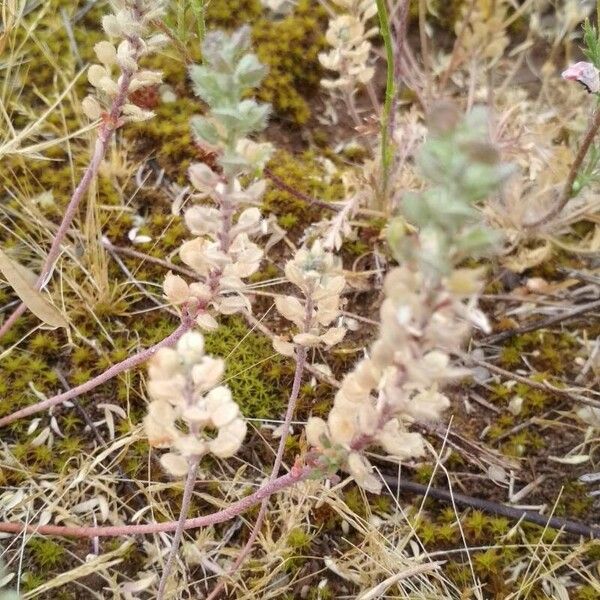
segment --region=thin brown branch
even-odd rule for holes
[[[410,481],[400,480],[396,476],[382,475],[386,483],[392,487],[392,491],[407,492],[424,496],[428,496],[442,502],[452,502],[459,505],[506,517],[518,521],[526,521],[544,527],[549,527],[579,536],[596,539],[600,538],[600,527],[558,517],[548,517],[533,511],[526,510],[487,500],[449,491]]]
[[[484,344],[494,344],[505,341],[517,335],[534,331],[548,327],[564,321],[590,312],[600,308],[600,299],[595,301],[579,305],[571,309],[534,322],[517,328],[508,330],[488,337],[480,341]]]
[[[528,228],[536,228],[547,223],[561,212],[573,196],[573,185],[596,135],[600,127],[600,108],[595,113],[592,121],[588,129],[571,167],[560,197],[557,203],[547,214],[535,221],[523,224]]]
[[[565,397],[570,399],[596,408],[600,408],[600,401],[590,398],[578,392],[586,390],[583,388],[559,388],[552,385],[548,381],[538,382],[529,378],[501,368],[486,361],[476,359],[471,355],[462,358],[464,358],[466,364],[475,364],[504,377],[524,384],[531,388],[552,393],[556,395]]]

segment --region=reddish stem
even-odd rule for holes
[[[296,366],[292,388],[284,421],[282,434],[270,478],[269,483],[276,481],[282,462],[291,422],[294,415],[307,356],[307,351],[306,347],[299,347],[296,357]],[[267,511],[269,500],[268,496],[262,501],[259,513],[250,536],[247,542],[228,573],[230,577],[236,572],[247,557],[251,550],[257,538],[262,526]],[[205,600],[213,600],[218,597],[225,584],[225,580],[221,580]]]
[[[134,73],[130,71],[123,71],[119,80],[118,91],[111,105],[110,111],[99,128],[99,132],[91,159],[79,183],[73,193],[58,229],[54,237],[49,251],[35,285],[36,290],[41,290],[52,271],[56,261],[60,254],[61,246],[76,215],[78,207],[90,185],[96,176],[102,161],[105,155],[110,141],[119,123],[122,109],[126,102],[129,89]],[[26,311],[27,307],[24,303],[20,303],[13,313],[6,319],[0,328],[0,339],[4,336],[21,315]],[[138,46],[141,48],[141,41]]]
[[[600,128],[600,109],[597,109],[579,149],[572,164],[566,181],[556,205],[552,208],[543,216],[532,222],[524,223],[525,228],[537,228],[547,223],[563,211],[564,208],[573,196],[573,188],[578,174],[597,133]]]
[[[99,537],[117,537],[129,535],[143,535],[164,532],[172,532],[178,529],[178,520],[161,523],[153,523],[140,525],[104,526],[63,526],[49,525],[37,526],[32,524],[16,523],[0,523],[0,532],[5,532],[19,534],[23,532],[66,537],[90,538]],[[182,530],[186,530],[209,526],[227,521],[247,510],[275,493],[307,479],[313,473],[313,467],[306,466],[302,468],[294,468],[288,473],[265,485],[252,494],[230,505],[226,508],[211,514],[184,520]]]
[[[200,460],[200,456],[194,456],[190,461],[184,491],[180,515],[168,559],[162,574],[157,595],[157,600],[162,600],[164,595],[168,578],[176,558],[183,534],[183,527],[188,514],[196,478],[197,471]]]
[[[187,316],[173,333],[156,344],[114,365],[96,377],[82,384],[67,391],[26,407],[0,419],[0,427],[4,427],[17,420],[47,409],[60,403],[77,397],[95,388],[123,372],[145,362],[161,348],[173,345],[187,331],[194,325],[193,316]]]

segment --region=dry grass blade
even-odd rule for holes
[[[20,265],[13,261],[0,249],[0,270],[3,274],[12,288],[29,310],[45,323],[53,327],[68,327],[68,323],[59,310],[46,300],[42,294],[33,287],[32,280],[36,276]]]

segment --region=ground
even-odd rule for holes
[[[592,526],[600,525],[598,497],[578,477],[596,469],[597,434],[575,416],[577,389],[598,402],[593,370],[582,370],[599,335],[597,310],[495,342],[494,335],[534,322],[548,306],[570,307],[597,299],[599,290],[589,276],[599,266],[594,256],[555,248],[541,263],[516,274],[501,262],[486,262],[488,285],[482,305],[494,328],[491,336],[475,335],[471,350],[493,367],[479,364],[477,376],[452,389],[451,420],[426,432],[442,462],[402,465],[402,478],[457,492],[490,501],[487,511],[462,507],[391,488],[378,497],[365,493],[350,482],[324,501],[317,481],[273,499],[265,528],[234,596],[241,598],[350,598],[395,572],[415,554],[422,553],[433,566],[414,579],[424,598],[472,598],[475,578],[481,582],[484,598],[546,598],[567,583],[570,599],[585,600],[598,597],[599,542],[494,514],[493,503],[509,502],[507,482],[492,482],[490,469],[514,474],[514,492],[534,483],[516,504],[547,507],[549,513]],[[161,340],[177,326],[177,317],[163,310],[160,286],[167,270],[149,256],[181,264],[175,251],[188,235],[180,217],[171,213],[173,185],[185,186],[187,165],[209,158],[192,143],[188,122],[204,108],[191,92],[184,59],[173,47],[149,60],[147,67],[160,68],[178,98],[167,104],[154,92],[136,100],[155,110],[155,119],[123,128],[85,202],[52,283],[52,298],[69,319],[70,330],[47,330],[30,314],[23,317],[1,341],[0,416],[83,382],[142,348]],[[36,521],[46,509],[54,516],[78,513],[86,523],[91,513],[129,520],[151,505],[154,520],[177,518],[182,489],[163,474],[139,427],[147,405],[142,367],[102,385],[70,405],[17,422],[1,432],[0,461],[0,499],[22,489],[36,513],[22,516]],[[82,15],[78,10],[86,4],[53,0],[32,8],[15,37],[1,98],[16,131],[28,126],[73,81],[73,87],[35,130],[35,142],[52,141],[38,151],[2,155],[1,247],[35,272],[87,159],[93,134],[77,132],[84,122],[78,103],[89,87],[80,68],[93,57],[93,44],[104,37],[98,26],[106,7],[100,1]],[[293,16],[272,21],[257,0],[214,0],[208,4],[206,27],[233,27],[250,22],[257,53],[271,70],[257,97],[273,103],[273,119],[264,137],[278,145],[268,169],[295,194],[272,182],[262,205],[297,244],[305,227],[322,218],[326,209],[307,203],[306,195],[328,203],[344,196],[340,176],[327,177],[327,161],[340,168],[366,160],[369,151],[335,148],[352,128],[347,122],[334,129],[320,121],[324,108],[318,53],[324,49],[327,12],[317,1],[300,0]],[[210,512],[225,495],[243,495],[268,473],[277,441],[272,430],[284,412],[294,371],[293,361],[275,354],[269,339],[239,315],[224,319],[218,332],[207,336],[207,350],[228,360],[226,378],[252,430],[242,454],[228,463],[206,463],[190,513]],[[160,539],[104,540],[96,573],[85,572],[86,556],[98,551],[87,542],[35,536],[2,539],[3,559],[11,573],[20,565],[20,588],[25,598],[91,598],[156,568]],[[355,274],[356,284],[347,295],[345,310],[361,324],[327,360],[338,379],[360,356],[377,331],[371,320],[381,301],[378,277],[359,274],[374,267],[373,247],[381,248],[382,219],[364,220],[356,239],[343,244],[344,267]],[[219,569],[245,543],[255,510],[240,519],[189,535],[185,549],[189,570],[182,581],[191,586],[206,576],[210,587]],[[275,316],[265,295],[291,251],[283,242],[272,250],[257,276],[254,312],[272,332],[281,332],[286,325]],[[335,388],[312,377],[304,378],[296,421],[327,413]],[[592,234],[598,215],[569,231],[563,242],[579,245]],[[460,11],[459,1],[431,20],[446,37]],[[1,312],[8,314],[17,299],[8,286],[0,288]],[[287,465],[303,450],[303,438],[293,437],[287,446]],[[383,473],[398,475],[397,465],[380,462]],[[133,245],[132,228],[151,241]],[[246,483],[245,489],[228,490],[233,477]],[[199,50],[190,40],[189,54],[199,61]],[[102,244],[103,235],[118,249],[109,252]],[[122,253],[122,248],[142,252],[147,258]],[[514,398],[522,398],[522,408],[516,415]]]

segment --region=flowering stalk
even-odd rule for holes
[[[250,51],[250,30],[246,27],[230,35],[220,32],[209,33],[202,43],[203,64],[191,66],[190,73],[195,93],[211,107],[208,115],[194,117],[191,124],[196,143],[217,153],[218,171],[203,163],[193,164],[189,170],[190,181],[196,190],[195,200],[211,200],[217,207],[196,204],[185,212],[185,222],[195,238],[184,243],[180,250],[180,257],[195,273],[197,280],[189,285],[182,277],[169,273],[164,282],[165,295],[171,303],[196,312],[196,322],[201,328],[211,330],[219,326],[211,312],[226,314],[250,310],[250,302],[243,292],[244,280],[259,268],[262,251],[250,238],[262,232],[263,226],[260,212],[256,205],[265,191],[265,181],[256,177],[271,153],[271,145],[254,143],[245,136],[264,128],[270,107],[244,98],[246,92],[260,83],[267,70]],[[158,599],[162,598],[181,540],[199,461],[207,451],[223,459],[236,453],[246,434],[247,427],[226,386],[216,386],[224,370],[224,361],[203,356],[204,342],[201,334],[190,332],[180,340],[176,350],[165,349],[150,362],[148,391],[152,399],[145,422],[146,431],[151,445],[172,450],[160,457],[163,468],[172,476],[187,476],[180,516],[168,559],[159,584]],[[211,440],[202,434],[206,426],[218,429],[218,435]],[[255,177],[255,181],[244,188],[239,180],[243,176]],[[187,431],[183,434],[175,423],[184,423]]]
[[[223,385],[217,386],[224,372],[224,361],[204,355],[204,338],[199,332],[188,332],[178,341],[176,349],[163,348],[150,360],[148,390],[151,400],[144,423],[150,445],[159,448],[167,448],[171,450],[161,456],[160,463],[170,475],[177,477],[187,475],[179,520],[166,565],[163,571],[159,587],[158,598],[162,599],[171,569],[178,551],[200,461],[204,455],[210,453],[219,458],[232,457],[239,449],[247,432],[247,426],[241,415],[228,387]],[[184,432],[180,424],[186,425]],[[217,435],[212,437],[216,429]]]
[[[282,432],[271,474],[268,481],[270,485],[276,482],[282,462],[291,424],[299,395],[302,376],[306,365],[307,351],[306,347],[299,347],[296,353],[296,365],[293,382],[292,389],[282,427]],[[261,503],[259,512],[248,540],[242,549],[228,573],[229,578],[235,574],[248,556],[259,534],[266,515],[269,503],[270,497],[266,497]],[[218,597],[225,584],[225,580],[221,580],[205,600],[212,600]]]
[[[200,457],[196,456],[190,460],[188,472],[184,488],[184,493],[181,507],[180,516],[178,520],[177,527],[168,558],[161,577],[157,594],[157,600],[161,600],[164,596],[165,591],[168,578],[174,564],[181,541],[183,535],[185,520],[188,514],[195,482],[197,469],[200,461]]]
[[[370,58],[372,46],[369,40],[379,30],[375,27],[368,28],[368,21],[377,14],[377,7],[374,0],[334,0],[334,3],[344,10],[345,14],[339,15],[330,20],[328,29],[326,33],[326,40],[332,47],[331,51],[319,53],[319,60],[323,67],[329,70],[337,72],[338,76],[333,79],[321,79],[321,85],[330,90],[332,94],[337,91],[341,92],[356,125],[361,125],[361,121],[356,108],[354,96],[360,86],[368,84],[373,78],[375,71],[374,67],[370,64]]]
[[[496,240],[492,233],[480,224],[475,204],[483,199],[509,175],[510,169],[501,163],[486,137],[485,113],[475,109],[461,125],[456,120],[441,124],[421,150],[419,159],[421,170],[435,185],[421,194],[406,194],[403,200],[404,214],[419,230],[410,235],[402,216],[390,224],[388,235],[390,246],[401,266],[389,271],[384,283],[385,300],[382,305],[380,333],[370,352],[342,382],[327,420],[311,417],[306,426],[307,441],[314,449],[315,476],[331,475],[341,468],[350,473],[361,487],[377,494],[382,487],[363,451],[375,444],[398,460],[425,456],[425,445],[421,434],[409,431],[411,423],[437,420],[451,402],[439,389],[443,384],[465,375],[466,370],[454,368],[450,362],[450,355],[458,351],[473,325],[488,328],[486,318],[477,308],[477,297],[483,285],[481,270],[456,267],[465,256],[490,252]]]
[[[97,92],[98,97],[89,95],[81,102],[84,113],[92,120],[101,119],[92,157],[70,200],[35,284],[36,291],[42,289],[52,272],[65,237],[76,215],[78,207],[90,185],[96,176],[114,132],[127,121],[148,119],[153,113],[143,111],[133,104],[127,102],[128,94],[134,90],[161,81],[160,73],[149,71],[138,71],[138,62],[141,56],[149,52],[164,41],[163,36],[153,36],[145,39],[150,21],[162,14],[162,0],[119,0],[114,3],[116,13],[103,17],[103,26],[108,35],[124,38],[117,49],[108,41],[100,42],[94,47],[98,58],[103,65],[92,65],[88,72],[88,79]],[[0,338],[5,335],[28,307],[21,302],[15,310],[0,327]],[[111,66],[118,66],[121,74],[116,81],[110,75]]]
[[[258,85],[267,71],[250,50],[250,28],[244,27],[230,35],[220,32],[210,32],[205,38],[202,49],[204,64],[191,66],[190,71],[195,93],[210,106],[207,116],[195,116],[190,124],[197,144],[216,153],[219,170],[214,170],[204,163],[194,163],[189,170],[189,178],[196,191],[195,200],[211,200],[217,207],[196,204],[185,212],[185,224],[196,237],[184,243],[180,250],[180,258],[197,274],[197,281],[189,285],[182,277],[169,274],[164,283],[165,293],[171,304],[199,308],[198,325],[204,329],[216,329],[217,322],[207,309],[224,315],[250,309],[250,302],[243,292],[244,280],[259,269],[263,251],[250,239],[265,230],[258,206],[267,182],[257,177],[272,152],[272,145],[256,143],[246,136],[265,128],[270,106],[245,98],[247,92]],[[243,175],[252,181],[245,188],[240,181]]]
[[[304,370],[306,366],[307,354],[307,346],[298,344],[294,348],[293,353],[296,364],[292,387],[283,423],[281,427],[282,432],[271,474],[269,478],[269,484],[277,479],[280,470],[292,420],[295,413],[296,406],[300,391],[300,387]],[[250,552],[258,536],[265,518],[270,498],[265,498],[261,504],[259,512],[248,540],[240,552],[233,565],[229,570],[228,576],[235,574]],[[310,330],[313,315],[312,302],[308,300],[305,305],[304,317],[301,323],[301,332],[306,333]],[[217,598],[225,584],[223,579],[210,593],[206,600]],[[281,344],[279,340],[273,344]]]

